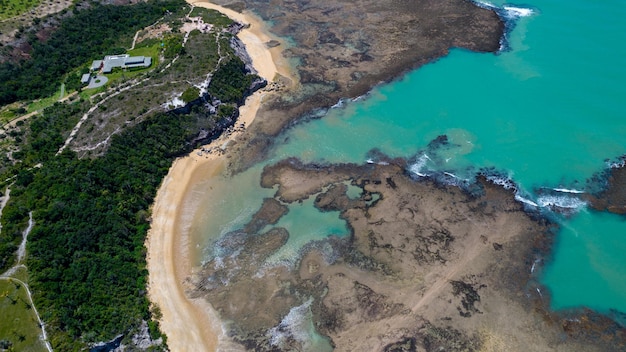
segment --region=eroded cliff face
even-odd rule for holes
[[[551,350],[574,351],[615,351],[625,348],[624,331],[611,321],[586,312],[578,312],[576,318],[555,315],[548,312],[549,297],[535,281],[536,263],[550,245],[549,224],[528,215],[510,192],[479,177],[474,185],[466,190],[427,181],[415,181],[406,174],[403,160],[390,160],[388,165],[303,165],[293,158],[265,168],[261,182],[264,187],[279,186],[274,199],[267,199],[250,224],[240,231],[229,234],[219,243],[225,255],[206,264],[192,281],[191,290],[194,297],[205,297],[229,323],[229,335],[249,350],[312,350],[309,340],[302,338],[303,325],[328,338],[328,344],[338,351],[534,351]],[[263,233],[256,232],[267,224],[276,223],[286,210],[280,204],[300,201],[315,196],[315,206],[322,211],[339,211],[351,230],[349,238],[329,238],[304,248],[299,259],[293,267],[266,265],[265,260],[285,243],[290,235],[285,229],[275,228]],[[347,197],[347,184],[361,188],[359,198]]]
[[[280,37],[289,38],[291,45],[286,45],[285,55],[296,65],[299,84],[298,88],[265,105],[261,110],[253,129],[254,137],[240,148],[238,168],[245,168],[258,159],[275,135],[294,119],[310,113],[315,109],[330,107],[342,98],[352,98],[365,94],[375,85],[397,78],[403,73],[446,55],[451,47],[460,47],[479,52],[496,52],[499,48],[504,29],[504,23],[495,12],[481,8],[466,0],[394,0],[388,1],[361,0],[339,1],[309,0],[280,0],[266,1],[248,0],[235,2],[226,0],[215,2],[238,10],[249,9],[260,15],[263,19],[272,23],[271,31]]]

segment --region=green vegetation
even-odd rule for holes
[[[0,0],[0,20],[3,20],[20,15],[24,13],[38,5],[42,0]]]
[[[257,77],[253,75],[247,74],[244,63],[238,57],[234,56],[225,63],[222,63],[213,76],[208,89],[209,93],[217,98],[221,101],[227,103],[242,103],[243,101],[244,94],[253,81]]]
[[[50,96],[40,99],[38,99],[28,104],[27,112],[32,112],[44,109],[52,105],[59,100],[61,91],[61,87],[59,85],[54,92]]]
[[[182,93],[181,99],[187,104],[199,98],[200,91],[196,86],[192,86],[188,88]]]
[[[216,10],[199,7],[194,7],[193,11],[191,12],[190,17],[201,17],[204,23],[209,23],[219,27],[227,27],[234,23],[231,19]]]
[[[88,342],[110,339],[121,331],[131,331],[139,326],[140,320],[150,320],[150,314],[145,293],[146,286],[145,251],[143,244],[148,226],[149,208],[161,180],[167,172],[174,157],[191,150],[191,145],[186,142],[196,131],[196,120],[190,116],[175,116],[159,114],[115,137],[108,151],[103,158],[79,160],[69,151],[58,157],[52,157],[59,144],[53,137],[46,140],[54,146],[28,150],[27,155],[39,155],[39,159],[48,159],[41,169],[23,173],[12,189],[12,197],[3,214],[2,223],[9,225],[1,231],[4,240],[25,224],[29,210],[34,210],[36,225],[29,238],[27,265],[31,273],[31,283],[36,302],[48,327],[54,348],[63,351],[79,350]],[[50,110],[42,118],[47,119]]]
[[[62,21],[59,29],[54,32],[46,42],[41,42],[33,34],[28,40],[32,46],[31,59],[17,64],[9,62],[0,64],[0,105],[20,100],[41,98],[52,95],[65,75],[89,60],[109,54],[113,49],[129,43],[135,31],[153,23],[168,11],[174,12],[184,5],[183,0],[152,0],[145,3],[141,2],[131,6],[98,5],[94,3],[90,8],[80,11]]]
[[[184,53],[183,40],[182,36],[178,35],[172,35],[165,39],[165,43],[164,58],[167,59],[172,59],[177,56]]]
[[[0,281],[0,310],[2,313],[2,320],[7,323],[0,324],[0,350],[11,348],[15,351],[46,351],[45,346],[39,337],[41,331],[35,314],[32,308],[30,300],[24,287],[19,281],[8,278],[2,278]]]
[[[152,338],[160,337],[158,324],[151,319],[159,315],[158,308],[150,306],[146,296],[147,275],[144,242],[149,223],[150,207],[159,185],[174,158],[191,151],[200,130],[218,132],[229,124],[237,108],[255,77],[246,73],[244,65],[229,46],[230,34],[193,31],[183,50],[181,33],[170,35],[162,49],[160,40],[148,39],[129,54],[151,56],[155,65],[158,51],[180,57],[166,70],[142,70],[147,80],[115,96],[94,96],[94,103],[108,97],[83,125],[88,143],[100,137],[111,141],[99,157],[81,159],[69,149],[56,157],[57,151],[79,119],[91,106],[89,98],[104,89],[82,91],[72,105],[43,100],[38,102],[40,108],[53,104],[15,129],[7,132],[20,149],[13,153],[15,165],[5,157],[0,164],[0,181],[1,190],[11,183],[11,199],[2,213],[0,239],[0,273],[15,263],[15,253],[31,210],[36,224],[29,236],[26,263],[29,272],[20,271],[20,277],[28,277],[35,303],[45,322],[54,349],[60,351],[83,351],[89,343],[108,340],[123,332],[127,340],[139,327],[142,321],[147,321]],[[191,107],[188,114],[153,114],[152,110],[172,98],[172,92],[185,92],[183,98],[187,102],[198,97],[200,91],[193,86],[204,82],[210,73],[213,78],[210,88],[216,97],[227,104],[218,106],[217,114],[210,116],[202,105]],[[64,74],[58,76],[58,82],[64,81],[66,90],[73,91],[86,63],[95,57],[89,57],[77,63],[66,59],[62,65]],[[131,21],[126,29],[98,48],[115,48],[127,38],[135,23]],[[15,104],[1,112],[9,119],[27,106]],[[92,5],[110,14],[115,13],[128,17],[131,6],[118,13],[106,6]],[[52,81],[45,90],[57,100],[62,93],[51,88],[60,86]],[[176,1],[153,1],[141,5],[145,9],[156,4],[181,4]],[[0,331],[9,324],[0,305]],[[30,64],[22,62],[12,80],[20,79],[21,70]],[[130,87],[131,81],[113,87],[108,94],[125,87]],[[0,95],[13,84],[0,81]],[[90,22],[111,25],[90,17]],[[68,19],[74,21],[87,9]],[[124,72],[126,78],[138,71]],[[80,35],[93,36],[92,30]],[[0,78],[5,73],[0,64]],[[146,10],[149,18],[154,13]]]
[[[158,63],[158,59],[160,47],[160,43],[158,42],[150,41],[145,43],[141,43],[134,49],[127,52],[130,56],[142,56],[151,57],[153,60],[152,64],[157,67]]]
[[[14,119],[18,117],[27,113],[27,111],[23,104],[18,103],[14,103],[5,106],[0,109],[0,126],[2,126]]]

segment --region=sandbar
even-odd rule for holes
[[[230,142],[240,137],[243,130],[237,129],[232,133],[226,134],[205,147],[175,161],[163,181],[157,193],[152,209],[152,222],[146,241],[149,277],[148,292],[150,301],[158,307],[161,313],[160,324],[161,329],[168,337],[167,343],[171,351],[216,351],[222,332],[220,322],[210,304],[202,299],[189,299],[185,293],[184,281],[191,273],[191,263],[188,253],[188,240],[181,233],[181,205],[190,189],[196,182],[221,174],[227,164],[227,154],[219,151]],[[206,2],[187,1],[192,5],[218,10],[238,22],[249,25],[238,33],[259,75],[271,83],[278,73],[284,77],[293,77],[291,69],[281,55],[282,47],[267,48],[266,43],[274,39],[266,30],[264,23],[251,13],[240,13]],[[268,92],[261,90],[248,97],[241,108],[237,125],[249,126],[253,121],[257,112]]]

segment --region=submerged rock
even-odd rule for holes
[[[238,237],[236,250],[207,264],[193,280],[195,297],[205,297],[228,323],[228,335],[249,350],[312,350],[309,340],[317,334],[337,351],[475,351],[482,350],[523,351],[561,350],[566,351],[617,351],[626,347],[626,333],[610,319],[591,313],[559,315],[551,312],[548,292],[537,284],[534,274],[538,256],[549,251],[551,243],[550,223],[526,213],[512,191],[480,177],[474,181],[481,192],[468,193],[457,187],[410,179],[401,165],[304,165],[295,160],[287,160],[264,169],[262,184],[266,187],[278,186],[275,201],[266,201],[247,229],[260,228],[252,224],[263,218],[278,220],[261,215],[283,200],[293,201],[316,195],[315,206],[323,210],[339,210],[351,230],[351,237],[340,239],[332,237],[305,247],[294,267],[266,263],[266,259],[286,242],[287,235],[279,228],[264,234],[245,234]],[[361,196],[355,199],[347,198],[346,181],[362,189]],[[310,326],[305,338],[294,333]],[[365,201],[372,193],[380,197],[374,202]]]

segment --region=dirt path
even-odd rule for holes
[[[33,301],[31,292],[28,285],[24,282],[16,278],[12,277],[18,269],[27,267],[22,262],[25,257],[26,251],[26,246],[27,238],[33,227],[34,223],[32,212],[29,212],[29,219],[27,228],[22,233],[23,238],[17,252],[17,261],[16,265],[0,275],[0,280],[7,280],[17,282],[25,288],[29,299],[29,303],[33,310],[37,318],[38,323],[41,328],[42,332],[41,338],[46,347],[49,352],[53,351],[50,343],[48,340],[45,325],[40,316]],[[4,206],[8,200],[8,193],[6,199],[2,201],[0,211]],[[7,194],[9,191],[7,188]]]
[[[4,276],[4,274],[0,276],[0,280],[4,280],[16,282],[23,286],[27,293],[29,299],[29,303],[33,310],[37,318],[37,321],[42,331],[42,335],[40,336],[46,348],[50,352],[54,351],[53,350],[47,336],[45,329],[45,325],[40,316],[34,304],[32,297],[31,291],[26,283],[16,278]]]
[[[8,202],[10,198],[10,193],[11,191],[9,187],[8,186],[5,190],[4,194],[1,199],[0,204],[0,218],[2,214],[2,212],[4,208]],[[2,229],[2,224],[0,222],[0,233]]]
[[[70,134],[63,144],[57,152],[56,155],[61,154],[66,147],[70,144],[80,129],[83,123],[89,118],[90,114],[98,108],[102,104],[112,98],[140,84],[147,81],[147,78],[142,80],[138,81],[111,94],[107,96],[89,109],[81,118],[75,126],[71,131]]]

